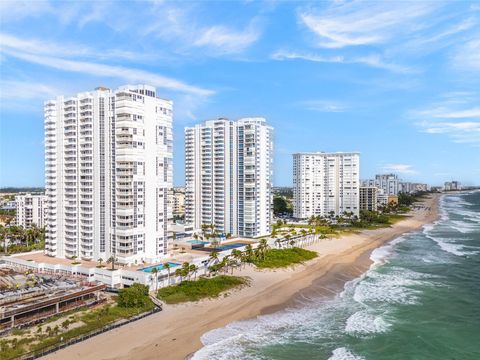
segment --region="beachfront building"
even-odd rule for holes
[[[444,186],[444,190],[447,191],[453,191],[460,190],[461,188],[460,183],[457,181],[453,181],[449,182],[445,182]]]
[[[413,194],[419,192],[424,192],[428,191],[428,185],[423,183],[417,183],[401,181],[400,183],[399,181],[399,192],[402,193]]]
[[[369,187],[361,186],[360,185],[359,192],[359,206],[360,210],[377,211],[377,206],[378,200],[377,196],[378,192],[378,188],[374,186]]]
[[[293,205],[295,218],[304,219],[312,216],[327,216],[331,214],[342,215],[346,212],[359,216],[359,185],[360,157],[358,152],[343,152],[333,153],[317,152],[315,153],[299,153],[293,154]]]
[[[272,214],[273,128],[267,124],[265,118],[245,118],[234,121],[223,118],[215,119],[185,129],[185,174],[186,178],[185,201],[186,224],[192,224],[195,229],[201,229],[202,225],[214,225],[217,232],[247,237],[255,237],[269,234],[271,230]]]
[[[151,262],[167,254],[167,220],[172,216],[167,200],[167,191],[172,185],[172,101],[157,98],[155,88],[147,85],[127,85],[114,90],[102,87],[70,97],[60,96],[44,104],[45,130],[45,176],[48,211],[46,222],[46,254],[62,258],[77,258],[87,260],[108,259],[113,256],[121,263]]]
[[[40,228],[44,227],[47,213],[47,207],[46,196],[42,194],[24,194],[15,196],[16,210],[16,225],[25,228],[29,228],[34,225]]]

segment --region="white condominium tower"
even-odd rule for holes
[[[84,92],[68,98],[61,96],[45,103],[45,175],[48,206],[46,237],[46,254],[53,256],[91,260],[106,260],[112,256],[122,263],[148,262],[157,260],[167,253],[167,222],[171,211],[168,207],[167,192],[172,185],[172,102],[156,97],[155,88],[145,85],[132,86],[128,85],[115,90],[98,88],[91,92]]]
[[[293,198],[294,217],[304,219],[313,216],[327,216],[332,212],[336,215],[353,212],[355,216],[359,214],[359,153],[354,152],[342,153],[344,152],[334,153],[314,152],[316,153],[299,153],[293,154]]]
[[[376,175],[375,179],[375,183],[378,188],[383,189],[384,193],[387,195],[398,195],[399,191],[399,181],[400,183],[398,176],[395,174],[384,174],[380,175]]]
[[[200,229],[203,224],[215,225],[217,232],[247,237],[255,237],[270,233],[272,217],[272,189],[273,129],[263,118],[245,118],[234,121],[222,119],[212,120],[185,129],[186,183],[185,206],[186,223],[193,225],[195,229]]]
[[[45,227],[45,222],[47,211],[47,206],[46,197],[42,194],[26,194],[15,196],[16,208],[16,224],[25,228],[30,228],[33,224],[40,228]]]

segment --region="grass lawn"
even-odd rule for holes
[[[195,281],[185,281],[179,284],[166,287],[158,290],[157,297],[168,304],[174,304],[186,302],[197,301],[206,298],[218,297],[221,293],[234,288],[248,285],[249,281],[247,278],[241,277],[221,275],[211,278],[201,278]]]
[[[270,249],[266,254],[264,259],[259,259],[254,261],[254,264],[259,268],[279,268],[286,267],[305,262],[305,261],[310,260],[318,256],[316,252],[307,250],[301,248],[293,247],[295,248],[283,249]]]

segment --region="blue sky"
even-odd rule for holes
[[[264,116],[275,129],[275,185],[291,185],[291,153],[303,151],[361,151],[361,178],[368,178],[377,173],[395,171],[403,178],[437,184],[453,179],[471,184],[480,182],[480,2],[335,1],[315,2],[254,1],[185,3],[160,1],[108,2],[0,1],[0,186],[43,185],[43,101],[61,94],[70,95],[102,85],[113,88],[125,84],[147,83],[156,86],[160,95],[174,101],[174,180],[176,185],[183,185],[183,128],[209,118],[224,117]]]

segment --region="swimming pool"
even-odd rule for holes
[[[242,247],[248,245],[245,243],[229,243],[231,244],[227,244],[219,246],[216,247],[216,250],[223,251],[232,249]]]
[[[155,265],[144,268],[139,269],[138,271],[141,271],[151,273],[154,268],[155,268],[159,271],[163,270],[164,268],[164,264],[157,264],[159,265]],[[170,266],[170,268],[177,267],[181,265],[177,263],[168,262],[168,263]]]
[[[209,243],[205,241],[198,240],[192,239],[194,240],[187,240],[186,242],[190,244],[196,245],[201,244],[205,245]]]

